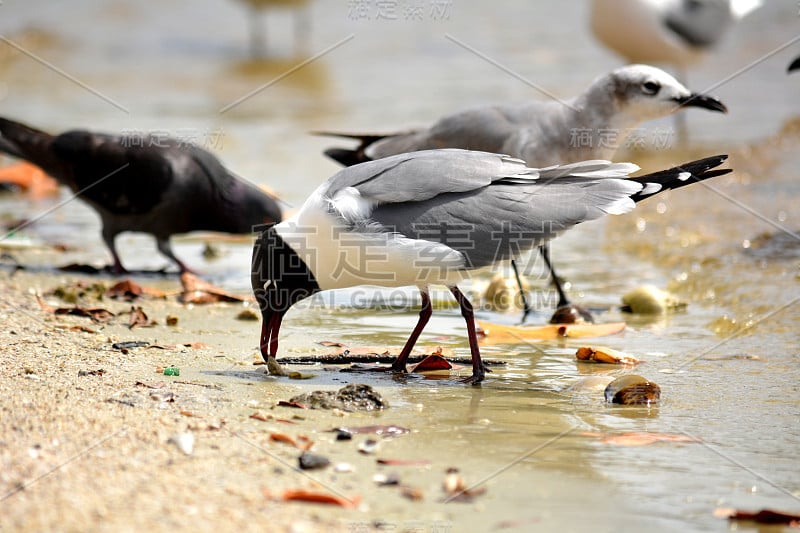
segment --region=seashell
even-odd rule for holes
[[[687,304],[679,300],[675,295],[651,285],[643,285],[632,290],[622,296],[623,311],[639,314],[662,314],[680,309],[685,308]]]
[[[576,353],[576,358],[581,361],[589,362],[615,364],[630,365],[634,365],[639,363],[638,359],[634,357],[613,349],[605,347],[580,347]]]
[[[584,307],[574,304],[569,304],[557,308],[552,316],[550,320],[550,324],[576,324],[593,323],[594,321],[590,312]]]
[[[656,384],[639,375],[626,375],[613,380],[606,388],[604,394],[607,402],[625,405],[644,405],[648,406],[660,402],[660,387]]]
[[[195,440],[193,434],[188,432],[183,433],[179,433],[172,436],[169,440],[172,443],[182,452],[187,455],[191,455],[193,453],[193,449]]]

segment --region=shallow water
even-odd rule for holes
[[[404,441],[404,446],[455,455],[474,478],[493,475],[482,512],[447,518],[460,531],[466,523],[485,529],[508,518],[517,529],[616,530],[645,526],[653,530],[726,530],[728,525],[710,514],[716,506],[800,510],[798,346],[798,240],[785,231],[798,232],[800,75],[786,76],[785,67],[800,49],[798,44],[764,59],[720,86],[715,85],[800,34],[795,2],[776,1],[747,18],[714,55],[690,71],[688,86],[718,95],[730,108],[729,116],[689,110],[690,148],[653,149],[628,155],[649,170],[714,153],[729,152],[735,174],[646,202],[632,214],[582,226],[553,243],[553,257],[579,302],[602,309],[601,321],[629,320],[625,334],[596,341],[646,360],[635,371],[661,384],[664,402],[656,410],[605,406],[601,392],[570,388],[586,376],[623,372],[578,365],[572,358],[578,343],[486,346],[484,356],[509,361],[478,389],[447,381],[376,382],[391,389],[397,419],[412,421],[420,431]],[[0,41],[0,113],[52,131],[81,126],[110,131],[153,131],[189,136],[216,152],[235,172],[274,189],[291,209],[338,167],[320,154],[332,141],[308,135],[310,130],[381,131],[424,124],[445,113],[480,103],[545,97],[456,43],[463,42],[559,96],[571,96],[620,62],[586,35],[584,3],[453,2],[445,14],[423,9],[422,20],[376,20],[375,2],[366,20],[356,17],[351,2],[315,2],[307,55],[295,51],[286,13],[273,13],[267,22],[274,60],[248,60],[245,12],[236,2],[175,0],[158,4],[110,2],[6,2],[0,5],[0,34],[28,53]],[[325,305],[303,305],[288,314],[281,341],[285,353],[305,352],[321,340],[340,340],[354,345],[401,344],[416,319],[416,291],[353,291],[324,296]],[[57,257],[43,253],[43,264],[107,259],[95,215],[77,201],[44,216],[24,231],[31,238],[73,248]],[[216,241],[224,256],[214,262],[202,259],[204,237],[177,238],[175,252],[214,281],[234,290],[248,290],[249,240]],[[615,310],[621,294],[643,282],[668,287],[690,303],[685,312],[654,320],[628,317]],[[441,304],[420,343],[447,345],[467,354],[463,322],[443,292]],[[701,439],[700,443],[666,443],[630,448],[603,445],[580,432],[644,431],[681,434]],[[131,268],[160,268],[166,264],[147,237],[121,236],[122,260]],[[0,196],[0,212],[6,219],[35,217],[56,206],[57,200],[29,201]],[[372,510],[398,525],[414,507],[383,502]],[[648,136],[671,130],[671,120],[649,124]],[[482,312],[482,318],[512,324],[518,317]],[[533,279],[542,301],[553,302],[545,282]],[[439,512],[426,506],[426,529],[433,530]],[[292,72],[297,65],[336,44],[336,48]],[[550,309],[542,309],[532,320],[545,322]],[[255,342],[254,338],[231,340],[247,348]]]

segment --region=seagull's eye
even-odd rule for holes
[[[642,84],[642,90],[645,94],[650,95],[656,95],[659,91],[661,87],[659,83],[652,81],[647,81]]]

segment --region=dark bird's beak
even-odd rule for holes
[[[698,93],[693,93],[685,97],[679,97],[674,99],[680,106],[687,107],[697,107],[720,112],[727,113],[727,107],[718,99],[712,96]]]
[[[800,69],[800,57],[796,57],[790,64],[787,69],[787,72],[792,72],[792,71]]]

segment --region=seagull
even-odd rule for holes
[[[457,286],[473,272],[519,256],[577,224],[609,214],[629,213],[636,203],[659,192],[728,173],[730,169],[716,169],[728,156],[715,156],[640,177],[624,179],[640,168],[633,164],[594,160],[537,169],[527,167],[525,161],[493,153],[448,149],[405,153],[345,168],[317,188],[293,217],[264,229],[254,243],[251,284],[263,318],[259,346],[268,368],[279,367],[277,360],[279,330],[285,313],[292,305],[320,291],[363,285],[394,287],[417,286],[422,297],[418,322],[390,370],[405,373],[408,356],[432,314],[429,286],[446,285],[458,303],[466,324],[472,360],[472,373],[464,383],[480,384],[486,373],[478,348],[472,305]]]
[[[672,65],[683,74],[688,66],[702,59],[704,54],[715,46],[735,23],[762,5],[762,0],[592,0],[590,18],[591,29],[598,40],[630,62],[662,63]]]
[[[676,71],[680,79],[685,82],[688,67],[705,57],[735,23],[762,5],[762,0],[591,0],[590,25],[596,39],[628,61],[671,65]],[[675,120],[679,141],[685,144],[688,138],[685,116],[676,115]]]
[[[595,159],[611,159],[617,147],[624,144],[626,137],[643,122],[669,115],[687,107],[696,107],[723,113],[727,111],[725,105],[713,96],[692,92],[670,75],[655,67],[635,64],[616,69],[596,79],[584,93],[566,101],[536,101],[513,105],[500,105],[480,107],[446,116],[429,128],[384,135],[360,135],[319,132],[323,135],[351,138],[361,143],[355,149],[331,148],[325,151],[326,155],[346,166],[401,153],[426,149],[455,148],[501,153],[522,159],[531,166],[543,166]],[[540,250],[559,296],[555,321],[564,321],[559,317],[577,313],[584,319],[591,321],[591,315],[585,309],[571,305],[551,264],[548,247],[544,246]],[[531,310],[521,290],[523,297],[523,322]],[[521,288],[516,262],[511,263]]]
[[[182,273],[193,271],[173,254],[170,243],[171,235],[202,230],[229,233],[250,233],[256,225],[278,222],[282,219],[281,209],[275,200],[255,186],[237,177],[224,167],[215,156],[193,144],[166,137],[143,135],[119,135],[73,130],[55,136],[15,121],[0,117],[0,151],[38,166],[88,204],[99,214],[102,224],[102,236],[113,257],[113,272],[126,273],[115,245],[115,238],[119,233],[128,231],[148,233],[155,237],[159,251],[174,262]]]
[[[304,48],[308,37],[310,23],[308,12],[309,0],[239,0],[239,2],[247,5],[249,9],[251,52],[253,59],[260,59],[266,57],[266,40],[263,16],[264,11],[274,8],[285,8],[293,10],[295,39],[297,48]]]

